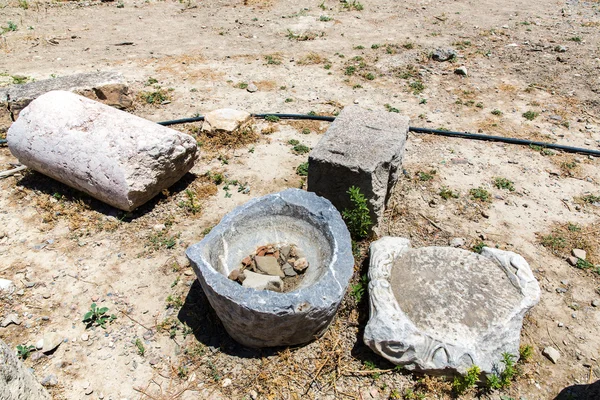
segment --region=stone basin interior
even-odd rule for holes
[[[232,222],[232,227],[214,238],[214,242],[205,247],[205,257],[216,271],[227,277],[233,269],[239,268],[242,259],[255,252],[258,247],[265,245],[273,245],[280,246],[293,244],[304,253],[309,265],[299,285],[290,293],[315,284],[328,269],[332,261],[334,239],[326,223],[302,207],[288,204],[282,207],[275,206],[271,208],[272,213],[265,213],[264,209],[249,209]],[[230,281],[233,286],[239,284]]]

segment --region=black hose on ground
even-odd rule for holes
[[[529,140],[498,136],[478,134],[474,134],[466,132],[457,132],[425,128],[409,127],[410,132],[436,135],[474,140],[491,141],[512,144],[532,146],[538,146],[544,148],[559,150],[566,152],[600,157],[600,151],[585,148],[581,148],[544,142],[533,141]],[[255,118],[266,119],[270,117],[281,119],[314,120],[320,121],[333,122],[336,117],[323,116],[308,114],[287,114],[267,113],[265,114],[251,114]],[[158,122],[158,124],[165,126],[186,123],[195,122],[204,120],[203,115],[198,117]]]

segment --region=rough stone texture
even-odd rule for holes
[[[545,347],[542,353],[545,356],[551,361],[555,364],[557,363],[560,358],[560,352],[554,348],[552,347]]]
[[[350,186],[358,186],[369,202],[372,219],[376,226],[383,214],[391,189],[397,180],[401,165],[408,129],[409,119],[396,113],[363,110],[357,106],[348,106],[340,113],[318,144],[309,154],[308,190],[328,199],[341,211],[352,206],[347,193]]]
[[[244,271],[245,278],[242,285],[245,287],[250,288],[258,290],[275,289],[279,289],[275,291],[280,291],[283,287],[283,283],[282,279],[278,276],[265,275],[252,272],[253,271]]]
[[[192,137],[108,106],[65,91],[54,91],[43,95],[29,104],[9,130],[7,136],[10,152],[25,165],[120,209],[130,211],[141,205],[177,181],[192,168],[196,155],[196,142]]]
[[[78,74],[10,86],[5,88],[0,88],[0,102],[10,114],[13,121],[17,119],[20,112],[30,103],[41,95],[51,91],[60,90],[73,92],[116,108],[123,109],[130,108],[133,104],[133,97],[126,82],[120,73],[108,72],[86,73]]]
[[[13,350],[0,339],[0,399],[5,400],[51,400],[51,396],[47,392],[38,382],[31,371],[17,358]]]
[[[249,121],[251,114],[247,112],[233,109],[226,108],[212,111],[208,113],[204,116],[204,121],[202,129],[205,131],[209,131],[215,133],[224,132],[228,133],[233,132]]]
[[[460,249],[448,247],[428,247],[412,250],[409,239],[385,237],[371,244],[369,273],[370,319],[366,327],[364,337],[365,343],[377,353],[391,361],[408,369],[433,374],[465,373],[472,365],[477,365],[486,373],[502,369],[502,353],[507,352],[518,357],[520,333],[524,314],[539,301],[540,289],[526,261],[519,254],[485,247],[481,255]]]
[[[579,249],[572,249],[572,255],[577,258],[582,260],[586,260],[587,254],[585,250]]]
[[[347,288],[354,266],[349,233],[338,212],[330,202],[311,193],[296,189],[289,189],[281,192],[254,199],[232,211],[200,242],[189,247],[186,253],[212,306],[230,335],[241,344],[252,347],[290,346],[308,342],[323,334],[333,318]],[[230,272],[238,267],[242,259],[259,247],[268,244],[280,246],[293,244],[305,250],[304,254],[310,265],[298,287],[293,292],[283,293],[255,290],[243,287],[227,278]]]

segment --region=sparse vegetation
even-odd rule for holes
[[[421,171],[417,172],[417,176],[420,181],[425,182],[429,181],[434,179],[434,177],[437,173],[437,171],[435,170],[431,170],[428,172],[423,172]]]
[[[497,109],[495,109],[491,111],[492,114],[496,116],[500,116],[503,115],[503,112]]]
[[[522,115],[524,118],[530,121],[532,121],[540,114],[538,113],[530,110],[525,112]]]
[[[499,189],[502,189],[510,191],[515,191],[514,184],[515,183],[506,178],[500,177],[495,177],[493,181],[494,185]]]
[[[399,109],[393,107],[389,104],[387,102],[384,106],[388,112],[400,113]]]
[[[104,329],[106,329],[106,324],[112,322],[117,318],[114,314],[110,315],[107,314],[109,310],[108,307],[97,307],[96,303],[92,303],[89,311],[84,314],[82,322],[86,323],[86,329],[95,326],[99,326]]]
[[[479,188],[471,188],[469,192],[472,198],[483,202],[487,202],[491,200],[491,196],[489,192],[485,189],[481,187],[477,187]]]
[[[276,122],[280,121],[280,118],[278,116],[274,115],[267,115],[265,118],[266,121],[275,123]]]
[[[33,351],[35,351],[36,347],[32,345],[27,345],[23,344],[21,345],[17,345],[16,348],[18,357],[23,360],[26,360]]]
[[[480,254],[483,248],[487,246],[485,242],[481,241],[479,241],[472,246],[471,250],[476,253],[478,253]]]
[[[170,96],[166,90],[159,88],[153,91],[144,91],[139,94],[140,98],[148,104],[154,105],[158,105],[169,100]]]
[[[441,191],[440,189],[439,195],[445,200],[447,200],[451,198],[457,198],[459,197],[458,193],[455,192],[448,188],[444,187],[442,187]]]
[[[143,357],[145,354],[145,348],[143,342],[138,338],[136,338],[135,343],[135,345],[138,351],[138,354]]]
[[[303,144],[295,144],[292,149],[295,153],[300,154],[305,154],[310,152],[310,148],[307,146]]]
[[[371,219],[370,212],[366,199],[358,187],[353,186],[349,188],[348,193],[350,197],[350,201],[353,205],[351,209],[346,209],[341,213],[351,235],[355,239],[363,239],[369,236],[371,227],[372,227],[373,223]]]
[[[356,284],[351,285],[350,289],[350,293],[353,298],[355,299],[356,303],[360,303],[362,300],[365,293],[367,289],[368,283],[368,276],[366,275],[362,275]]]
[[[481,372],[480,368],[474,364],[467,372],[465,376],[455,377],[453,381],[452,386],[454,393],[459,396],[464,394],[471,389],[474,388],[479,379]]]
[[[421,94],[425,89],[425,86],[422,81],[418,80],[411,82],[410,85],[409,85],[412,90],[412,93],[415,95]]]
[[[307,162],[300,164],[296,169],[296,173],[300,176],[308,176],[308,162]]]

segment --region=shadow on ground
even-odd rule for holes
[[[124,222],[130,222],[145,215],[153,210],[157,204],[168,199],[164,194],[160,193],[144,204],[131,212],[127,212],[113,207],[69,186],[33,170],[28,170],[23,177],[17,182],[17,186],[21,186],[30,190],[41,192],[65,202],[76,203],[82,202],[87,208],[105,215],[115,217]],[[188,172],[177,182],[167,189],[170,195],[175,195],[185,190],[198,176]]]
[[[600,399],[600,380],[596,382],[588,385],[575,385],[564,388],[557,396],[554,400],[596,400]]]

